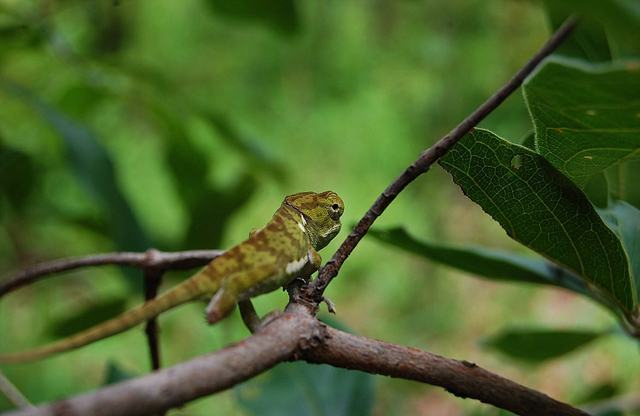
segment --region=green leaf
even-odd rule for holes
[[[199,149],[195,148],[189,140],[185,140],[186,132],[179,123],[171,122],[169,132],[170,136],[166,142],[168,147],[167,152],[168,164],[171,168],[177,183],[184,184],[177,189],[189,212],[190,223],[180,249],[200,249],[206,247],[215,247],[220,245],[225,226],[229,223],[229,219],[242,206],[247,203],[257,188],[257,183],[254,177],[248,174],[243,174],[236,178],[233,183],[225,187],[215,187],[206,181],[194,182],[192,178],[206,178],[209,170],[208,161]]]
[[[640,292],[638,291],[640,287],[640,210],[624,201],[612,201],[607,209],[602,209],[598,211],[608,226],[617,234],[621,241],[629,259],[631,276],[635,284],[636,293],[636,297],[640,299]]]
[[[581,391],[581,396],[573,401],[576,404],[582,404],[600,401],[612,398],[620,393],[620,386],[610,381],[603,381],[597,385],[589,388],[585,391]]]
[[[277,180],[282,181],[286,180],[286,173],[281,164],[270,156],[265,148],[261,147],[260,143],[265,140],[251,140],[241,134],[233,123],[227,116],[206,110],[201,113],[205,120],[215,128],[225,142],[239,152],[246,160],[247,164],[264,170],[271,175]]]
[[[0,194],[14,205],[15,209],[21,209],[27,201],[35,182],[35,172],[33,164],[29,156],[22,152],[10,148],[0,144]],[[0,206],[0,218],[2,215],[2,206]]]
[[[467,135],[440,160],[440,164],[452,175],[454,180],[473,201],[477,203],[503,227],[509,236],[580,276],[599,290],[599,294],[613,302],[629,313],[636,313],[636,295],[634,285],[630,275],[628,259],[619,239],[606,225],[582,192],[540,155],[526,148],[509,142],[486,130],[477,129]],[[519,166],[513,164],[516,157],[521,161]]]
[[[567,270],[559,267],[552,267],[551,263],[539,257],[524,256],[506,252],[471,246],[461,247],[453,247],[416,240],[401,228],[386,230],[371,230],[367,233],[377,239],[393,246],[421,256],[427,259],[470,273],[492,280],[522,282],[553,285],[565,288],[593,298],[600,301],[589,289],[584,280]]]
[[[542,0],[555,30],[571,15],[578,15],[582,19],[581,23],[569,39],[563,43],[556,53],[567,56],[586,58],[592,61],[602,61],[625,57],[637,56],[640,49],[640,38],[636,35],[640,29],[640,9],[637,5],[637,0]]]
[[[110,226],[107,230],[120,250],[129,251],[144,251],[151,246],[148,237],[138,222],[126,199],[120,190],[116,180],[113,165],[109,155],[95,135],[84,125],[74,122],[64,114],[41,100],[35,95],[17,84],[5,80],[1,85],[8,91],[21,100],[37,113],[57,131],[65,144],[70,164],[77,179],[110,216]]]
[[[294,0],[272,0],[267,2],[260,0],[208,0],[208,4],[220,15],[227,17],[249,21],[258,22],[275,29],[284,34],[293,34],[298,30],[299,20]]]
[[[628,63],[623,66],[594,66],[580,65],[574,61],[551,61],[544,63],[536,73],[524,83],[523,91],[535,126],[537,151],[565,175],[582,187],[590,176],[617,164],[640,158],[640,102],[637,91],[640,91],[640,63]]]
[[[609,188],[606,176],[603,172],[599,172],[590,176],[584,184],[582,190],[587,196],[594,206],[601,208],[606,208],[609,201]]]
[[[543,259],[520,256],[508,253],[476,247],[455,248],[416,240],[408,234],[401,228],[386,230],[371,230],[367,233],[377,239],[384,242],[434,261],[474,274],[491,279],[529,282],[547,284],[551,282],[552,272]]]
[[[281,364],[269,371],[235,388],[240,405],[252,414],[264,416],[330,415],[335,416],[370,415],[373,403],[373,388],[370,375],[362,372],[342,369],[326,365],[313,365],[303,362]]]
[[[50,328],[49,331],[55,338],[64,338],[104,322],[111,318],[119,315],[125,311],[127,303],[125,299],[116,299],[112,300],[90,305],[88,307],[73,311],[73,315],[56,321]]]
[[[125,370],[117,364],[111,361],[109,361],[107,369],[107,373],[103,385],[115,384],[116,383],[134,378],[137,376],[133,373]]]
[[[521,329],[523,330],[505,330],[484,340],[482,345],[495,350],[514,359],[530,363],[540,363],[563,355],[573,351],[606,334],[602,332],[586,331],[562,331]]]
[[[606,175],[611,190],[610,195],[613,198],[627,201],[637,208],[640,208],[640,187],[637,182],[637,178],[640,178],[640,160],[637,160],[619,165],[607,170]]]

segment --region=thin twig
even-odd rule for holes
[[[157,316],[154,316],[147,321],[145,329],[145,332],[151,360],[152,370],[157,370],[161,367],[159,346]],[[159,287],[162,281],[162,277],[165,269],[157,267],[147,267],[143,269],[144,275],[144,283],[145,301],[149,301],[156,298]],[[159,253],[155,251],[148,251],[149,256],[152,257]]]
[[[20,408],[35,408],[35,406],[29,402],[29,401],[11,382],[0,370],[0,390],[9,400],[13,404]]]
[[[344,262],[374,222],[405,187],[419,176],[428,171],[433,164],[474,127],[497,107],[512,93],[519,87],[527,76],[531,74],[540,62],[554,51],[572,32],[577,25],[577,21],[570,17],[540,49],[513,77],[477,109],[450,132],[425,151],[398,177],[392,182],[378,198],[332,257],[319,272],[318,276],[309,286],[306,295],[315,302],[319,302],[327,286],[336,275]]]
[[[249,330],[252,334],[258,330],[261,321],[250,299],[246,299],[238,302],[239,311],[244,324]]]
[[[219,250],[196,250],[171,253],[151,249],[144,253],[123,252],[117,253],[107,253],[87,256],[62,259],[38,264],[22,270],[11,276],[0,281],[0,297],[22,286],[32,283],[39,278],[79,268],[92,266],[113,265],[128,266],[140,268],[162,268],[168,270],[184,270],[203,266],[224,252]]]

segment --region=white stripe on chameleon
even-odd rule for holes
[[[297,223],[297,224],[304,234],[305,232],[306,234],[306,229],[301,223]]]
[[[301,215],[302,224],[304,225],[308,224],[307,223],[303,215]]]
[[[290,275],[299,271],[305,266],[307,262],[308,256],[305,256],[297,260],[290,262],[287,264],[285,269],[286,273]]]
[[[323,238],[326,237],[332,233],[337,229],[340,229],[341,225],[339,224],[337,224],[335,225],[329,229],[324,233],[322,235]]]

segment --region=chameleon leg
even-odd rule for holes
[[[319,253],[312,247],[310,247],[309,250],[309,257],[310,261],[314,268],[314,271],[318,270],[322,263],[322,259]]]
[[[220,288],[213,297],[206,309],[207,320],[211,325],[223,318],[233,311],[240,295],[248,289],[255,287],[256,282],[264,282],[272,280],[281,272],[272,264],[260,267],[256,267],[248,271],[232,274],[225,279]],[[283,283],[275,280],[272,287],[266,286],[261,291],[253,293],[249,296],[253,296],[271,291],[278,287],[283,285]]]
[[[206,309],[206,317],[209,324],[213,324],[225,317],[234,310],[237,300],[237,296],[231,293],[222,286],[216,293],[209,304]]]

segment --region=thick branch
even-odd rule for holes
[[[325,348],[310,349],[303,357],[310,362],[322,363],[339,367],[416,381],[443,387],[448,391],[459,397],[476,399],[523,416],[537,416],[548,415],[563,416],[588,414],[564,403],[555,400],[539,392],[520,385],[481,368],[472,363],[454,360],[416,349],[353,335],[329,327]]]
[[[26,409],[7,414],[7,416],[49,416],[61,414],[122,415],[149,415],[182,405],[190,401],[231,387],[291,358],[301,358],[314,363],[325,363],[339,367],[412,380],[440,386],[459,396],[473,398],[522,415],[586,415],[586,413],[554,400],[543,394],[512,382],[472,364],[442,357],[415,349],[352,335],[329,327],[309,315],[303,306],[290,304],[285,313],[272,321],[247,339],[218,351],[152,374],[106,387],[98,391],[47,405],[34,409]]]
[[[40,277],[51,275],[83,267],[109,265],[115,265],[136,267],[142,269],[154,268],[168,270],[185,270],[205,265],[224,252],[219,250],[198,250],[169,253],[151,249],[144,253],[121,252],[117,253],[109,253],[73,258],[62,259],[35,265],[22,270],[14,275],[0,281],[0,297],[22,286],[32,283]]]
[[[526,64],[504,85],[477,109],[450,132],[421,154],[399,177],[394,180],[378,198],[333,256],[321,270],[318,276],[309,287],[306,295],[316,302],[320,301],[326,287],[337,274],[343,263],[366,233],[373,223],[404,188],[416,178],[430,169],[430,167],[474,127],[496,108],[512,93],[519,87],[527,76],[531,74],[540,62],[554,51],[571,33],[578,24],[575,20],[569,18]]]

